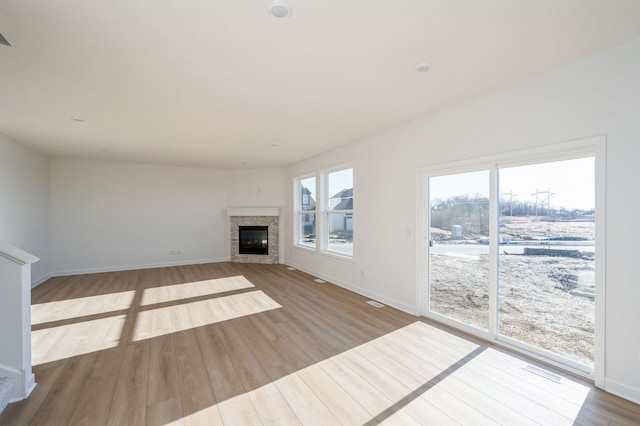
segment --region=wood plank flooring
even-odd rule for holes
[[[375,308],[365,303],[368,299],[328,283],[316,283],[313,276],[278,265],[220,263],[53,278],[33,290],[32,301],[34,370],[38,386],[27,400],[9,405],[0,417],[0,425],[441,425],[640,425],[640,406],[598,390],[586,381],[552,370],[568,379],[560,385],[522,369],[534,362],[389,307]]]

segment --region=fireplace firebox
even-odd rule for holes
[[[239,226],[239,254],[268,255],[268,226]]]

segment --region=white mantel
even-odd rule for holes
[[[234,216],[280,216],[280,207],[240,207],[238,208],[230,208],[227,210],[227,214],[229,217]]]

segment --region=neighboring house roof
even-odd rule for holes
[[[353,210],[353,188],[348,188],[350,189],[345,189],[339,192],[332,197],[331,196],[331,200],[339,200],[341,201],[331,208],[334,210]]]
[[[338,204],[332,209],[334,210],[352,210],[353,208],[353,198],[347,198],[349,199],[344,199]]]
[[[349,188],[351,189],[345,189],[339,192],[330,199],[334,199],[341,198],[341,199],[352,198],[353,196],[353,188]]]

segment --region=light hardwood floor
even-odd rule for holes
[[[253,425],[338,425],[498,424],[509,425],[640,425],[640,406],[601,391],[586,382],[567,375],[562,385],[523,370],[531,361],[388,307],[376,308],[365,303],[368,299],[328,283],[317,284],[310,275],[281,266],[222,263],[54,278],[34,289],[32,301],[34,371],[38,385],[27,401],[10,404],[0,418],[0,425],[135,425]]]

